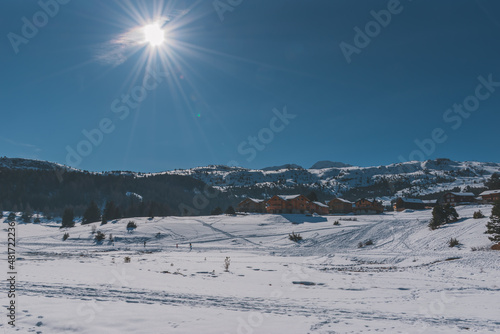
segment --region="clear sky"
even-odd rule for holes
[[[32,158],[57,162],[92,171],[113,170],[158,171],[218,164],[237,164],[244,167],[255,168],[291,163],[309,167],[318,160],[340,161],[361,166],[387,164],[407,160],[446,157],[457,160],[499,161],[500,87],[500,2],[493,0],[405,0],[377,1],[331,0],[230,0],[202,1],[2,0],[0,4],[0,60],[0,105],[2,109],[0,140],[0,156]],[[157,47],[147,41],[144,26],[156,22],[161,34]]]

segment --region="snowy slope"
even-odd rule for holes
[[[374,216],[343,216],[309,217],[302,215],[269,215],[136,218],[137,229],[131,233],[126,230],[128,218],[96,227],[108,236],[114,235],[114,243],[107,240],[100,244],[94,243],[91,225],[60,230],[57,223],[17,225],[17,241],[19,284],[18,333],[359,333],[377,332],[390,333],[491,333],[500,331],[497,303],[499,297],[500,251],[472,251],[471,247],[491,246],[484,232],[487,219],[471,219],[473,212],[480,209],[488,216],[492,206],[457,207],[461,220],[432,232],[427,227],[430,211],[391,213]],[[298,244],[287,239],[292,230],[305,238]],[[453,237],[463,244],[458,248],[447,247],[447,241]],[[231,258],[229,272],[224,272],[223,263],[227,256]],[[358,243],[373,240],[373,245],[359,248]],[[64,232],[71,234],[67,241],[61,240]],[[131,263],[123,263],[126,256],[131,258]]]

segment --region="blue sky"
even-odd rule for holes
[[[3,110],[0,137],[0,155],[48,160],[94,171],[111,170],[157,171],[217,164],[233,164],[253,168],[292,163],[308,167],[319,160],[331,160],[364,166],[394,163],[402,160],[443,157],[459,160],[498,161],[500,86],[500,3],[494,0],[384,1],[321,0],[313,1],[269,0],[191,1],[4,0],[0,3],[1,21],[0,104]],[[159,47],[153,47],[144,42],[142,26],[159,20],[166,33],[166,42]],[[454,111],[452,106],[468,103],[468,110]],[[132,93],[140,100],[129,100]],[[31,24],[39,31],[29,30]],[[144,88],[145,77],[149,89]]]

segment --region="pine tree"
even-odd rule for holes
[[[119,206],[116,206],[113,213],[112,219],[118,219],[122,218],[122,215],[121,210]]]
[[[67,227],[74,227],[75,223],[74,222],[74,213],[72,208],[66,208],[64,211],[62,219],[62,228]]]
[[[494,206],[493,205],[492,213],[490,217],[490,221],[486,224],[487,229],[486,233],[488,234],[492,234],[492,236],[488,238],[492,241],[496,242],[500,242],[500,201],[496,202]]]
[[[433,230],[439,228],[441,225],[456,221],[459,216],[455,208],[450,205],[449,203],[444,206],[436,205],[432,212],[432,218],[428,226]]]
[[[438,228],[443,224],[445,220],[443,207],[439,206],[441,205],[436,205],[433,209],[432,214],[432,218],[430,222],[429,223],[429,227],[433,230],[437,229]]]
[[[235,209],[231,206],[230,206],[226,209],[225,213],[229,215],[234,215],[236,214]]]
[[[83,224],[90,224],[90,223],[99,221],[101,218],[101,213],[99,208],[96,203],[92,201],[87,208],[83,216],[82,223]]]
[[[211,215],[219,215],[223,213],[222,209],[220,207],[216,207],[215,209],[211,211]]]
[[[114,202],[112,201],[108,201],[106,204],[105,208],[102,215],[102,224],[104,224],[111,220],[115,219],[116,212],[116,208]]]
[[[493,173],[488,181],[485,182],[485,186],[487,186],[489,190],[495,190],[500,189],[500,174],[498,173]]]
[[[446,224],[457,221],[459,216],[455,208],[449,204],[446,204],[443,208],[444,211],[445,223]]]

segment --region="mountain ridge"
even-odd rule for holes
[[[297,165],[291,164],[261,169],[252,169],[219,165],[213,165],[154,173],[146,173],[126,171],[88,172],[45,161],[5,157],[0,159],[0,168],[40,170],[57,170],[63,168],[74,171],[96,175],[127,176],[138,178],[146,178],[164,175],[186,176],[202,182],[233,198],[232,205],[236,204],[237,198],[251,197],[266,198],[275,194],[309,193],[315,191],[321,201],[333,197],[344,197],[352,201],[362,197],[380,197],[389,200],[399,196],[423,198],[435,198],[447,191],[471,191],[476,194],[485,189],[485,182],[494,173],[500,173],[500,163],[469,161],[460,162],[444,158],[422,161],[404,162],[378,166],[361,167],[327,161],[320,161],[311,167],[317,168],[305,169]]]

